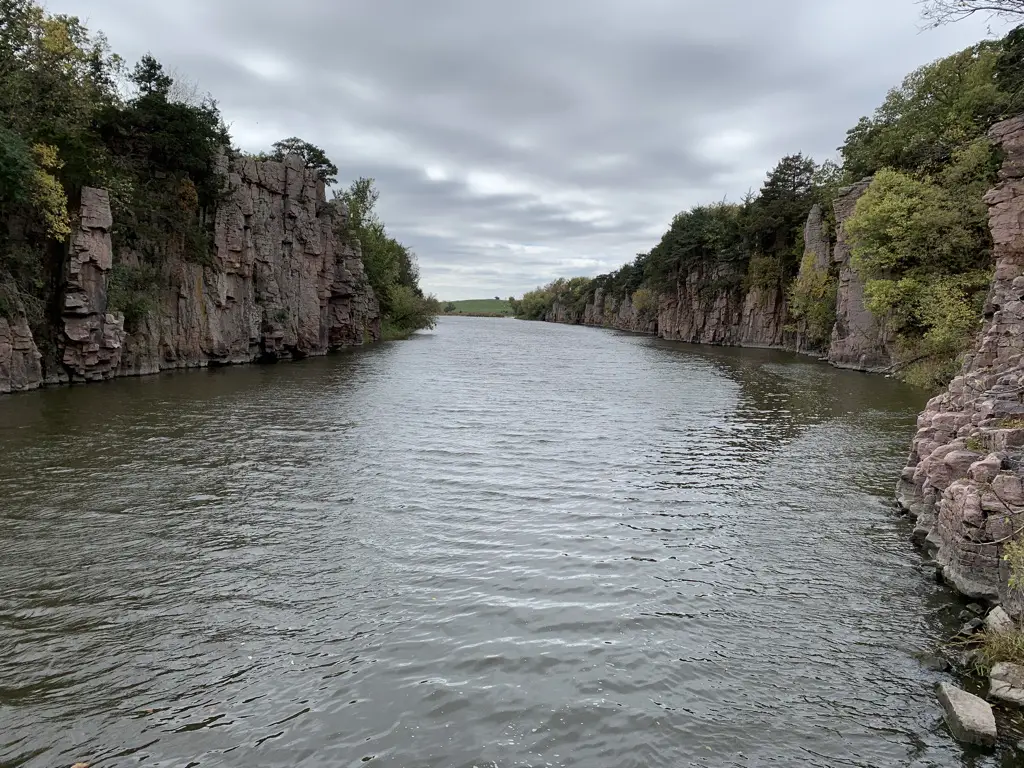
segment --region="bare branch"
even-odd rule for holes
[[[977,14],[986,14],[990,17],[1007,17],[1011,20],[1018,19],[1024,22],[1024,0],[917,0],[917,4],[922,6],[922,17],[932,28],[961,21]]]

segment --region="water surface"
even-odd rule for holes
[[[15,396],[0,401],[0,764],[123,766],[568,766],[621,768],[663,766],[994,766],[1007,756],[980,757],[952,743],[940,719],[931,686],[944,676],[924,669],[914,654],[939,642],[950,627],[950,598],[929,576],[889,501],[924,395],[883,378],[835,370],[810,359],[772,351],[694,347],[608,331],[497,319],[443,318],[436,331],[361,352],[295,364],[186,372]]]

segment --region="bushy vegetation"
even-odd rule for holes
[[[38,344],[47,345],[47,329],[58,316],[63,247],[82,186],[95,186],[109,190],[114,223],[115,266],[109,286],[109,309],[125,312],[128,329],[140,328],[166,280],[164,269],[171,256],[214,269],[213,232],[216,211],[227,190],[221,169],[223,157],[236,154],[215,101],[201,97],[195,85],[174,79],[154,57],[147,55],[131,67],[110,50],[104,35],[91,33],[76,17],[50,14],[32,0],[0,0],[0,218],[7,224],[0,231],[0,315],[27,314]],[[386,234],[373,214],[372,201],[355,221],[367,255],[367,273],[381,300],[389,329],[412,329],[430,325],[429,302],[419,289],[414,256]],[[278,159],[297,153],[325,184],[335,183],[338,171],[323,150],[294,136],[275,143],[265,158]]]
[[[361,242],[363,262],[368,279],[380,303],[383,320],[383,334],[386,339],[402,338],[419,329],[433,328],[441,305],[434,296],[424,294],[419,285],[419,271],[415,254],[407,247],[390,235],[374,210],[380,194],[371,178],[359,177],[347,189],[334,192],[334,200],[344,204],[348,210],[348,228]]]
[[[661,294],[672,294],[681,280],[696,280],[698,290],[709,298],[722,292],[740,293],[754,289],[769,292],[784,291],[798,274],[803,254],[803,227],[810,208],[832,188],[833,164],[820,165],[798,153],[784,158],[767,176],[759,192],[736,204],[723,202],[698,206],[677,214],[657,245],[614,272],[591,278],[560,279],[527,294],[515,304],[518,317],[541,320],[556,304],[571,314],[581,314],[598,291],[621,301],[629,297],[638,312],[655,315]]]
[[[850,129],[840,150],[841,165],[829,161],[819,164],[801,154],[785,156],[767,176],[759,191],[738,203],[722,202],[697,206],[676,215],[658,244],[615,272],[593,278],[560,279],[527,294],[515,304],[519,317],[541,319],[557,306],[574,317],[599,290],[620,300],[641,291],[672,297],[684,281],[703,298],[755,290],[786,297],[791,329],[801,331],[812,346],[826,346],[835,320],[836,267],[818,268],[810,254],[805,258],[802,227],[812,206],[820,203],[834,244],[835,222],[832,205],[840,188],[871,176],[872,181],[844,227],[853,252],[852,265],[866,283],[866,304],[894,338],[897,374],[915,383],[935,389],[950,379],[978,329],[992,266],[992,246],[983,195],[996,181],[1001,158],[985,135],[994,122],[1024,111],[1024,27],[1018,27],[1001,40],[983,42],[917,69],[889,93],[881,106]],[[981,4],[935,2],[928,4],[933,20],[949,20]]]
[[[1018,94],[1019,65],[1024,39],[1017,29],[1001,41],[984,42],[914,71],[892,92],[871,118],[864,118],[849,133],[843,149],[844,164],[858,175],[874,175],[846,226],[853,252],[853,266],[865,281],[867,305],[897,337],[902,377],[931,389],[943,385],[959,368],[959,358],[977,333],[990,276],[992,246],[983,194],[995,183],[1001,157],[985,136],[992,123],[1022,109]]]

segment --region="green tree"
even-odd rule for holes
[[[373,288],[392,336],[405,335],[414,330],[432,327],[439,305],[435,298],[424,295],[419,285],[419,271],[415,255],[412,251],[390,235],[376,213],[375,207],[380,196],[372,178],[361,177],[351,182],[347,189],[334,191],[334,201],[347,209],[347,217],[339,217],[339,221],[347,221],[347,228],[359,239],[362,250],[362,258],[368,281]]]
[[[338,168],[327,156],[324,150],[317,146],[296,137],[292,137],[273,143],[273,159],[280,161],[290,154],[296,154],[302,157],[305,167],[314,171],[319,179],[329,186],[337,181]]]
[[[162,66],[152,55],[147,53],[137,64],[132,73],[131,79],[138,88],[141,95],[145,96],[155,94],[167,98],[174,81],[172,77],[166,74]]]
[[[841,151],[848,180],[852,182],[868,176],[885,167],[907,171],[936,172],[949,162],[957,148],[983,136],[992,122],[1006,115],[1011,100],[997,83],[996,72],[1002,49],[1002,41],[986,41],[922,67],[907,76],[899,88],[892,89],[871,118],[864,117],[849,131]]]
[[[989,251],[981,237],[969,200],[953,195],[937,183],[919,180],[900,172],[886,169],[879,172],[855,206],[855,211],[843,228],[851,244],[853,266],[865,281],[865,303],[868,309],[883,319],[897,335],[900,343],[900,365],[908,367],[907,377],[926,387],[940,386],[955,372],[959,359],[979,327],[984,296],[990,282]]]

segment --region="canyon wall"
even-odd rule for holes
[[[851,265],[851,251],[841,224],[837,229],[837,236],[832,259],[840,271],[836,305],[836,319],[828,352],[828,361],[837,367],[876,372],[882,371],[892,364],[888,335],[884,326],[864,305],[864,283]],[[840,190],[834,204],[836,222],[844,222],[852,215],[857,201],[867,189],[871,180],[867,179]]]
[[[813,341],[804,323],[792,321],[784,292],[780,288],[744,287],[744,266],[721,264],[711,270],[701,266],[681,275],[673,290],[656,297],[657,311],[639,312],[628,297],[607,296],[600,288],[581,312],[556,302],[544,319],[550,322],[591,325],[658,335],[666,339],[704,344],[786,348],[810,355],[825,356],[836,366],[878,372],[892,364],[885,330],[864,306],[864,285],[850,264],[850,249],[843,236],[842,225],[852,215],[856,201],[870,184],[870,178],[841,190],[835,204],[838,238],[833,249],[828,228],[821,206],[813,205],[804,228],[805,258],[800,268],[837,273],[836,320],[830,344]]]
[[[172,251],[157,267],[157,285],[149,305],[129,328],[122,313],[109,311],[108,300],[118,264],[128,268],[142,264],[141,255],[126,249],[115,254],[111,236],[113,223],[108,196],[104,189],[82,189],[80,210],[65,260],[59,321],[54,324],[51,341],[59,351],[59,365],[47,366],[22,312],[14,311],[12,319],[0,319],[0,392],[21,391],[47,384],[101,380],[119,376],[152,374],[166,369],[302,358],[380,339],[380,308],[364,273],[358,240],[337,234],[348,232],[345,208],[326,203],[324,184],[294,154],[279,162],[244,158],[222,168],[227,188],[214,223],[214,249],[210,264],[191,263]]]
[[[933,553],[947,581],[969,597],[1001,601],[1014,613],[1022,612],[1018,591],[1007,589],[1008,566],[1002,559],[1005,543],[1021,529],[1024,510],[1024,256],[1024,116],[995,124],[989,135],[1005,152],[999,184],[985,196],[995,251],[995,273],[986,304],[984,325],[976,344],[945,392],[930,400],[920,417],[907,465],[896,488],[900,505],[917,519],[915,537]]]

